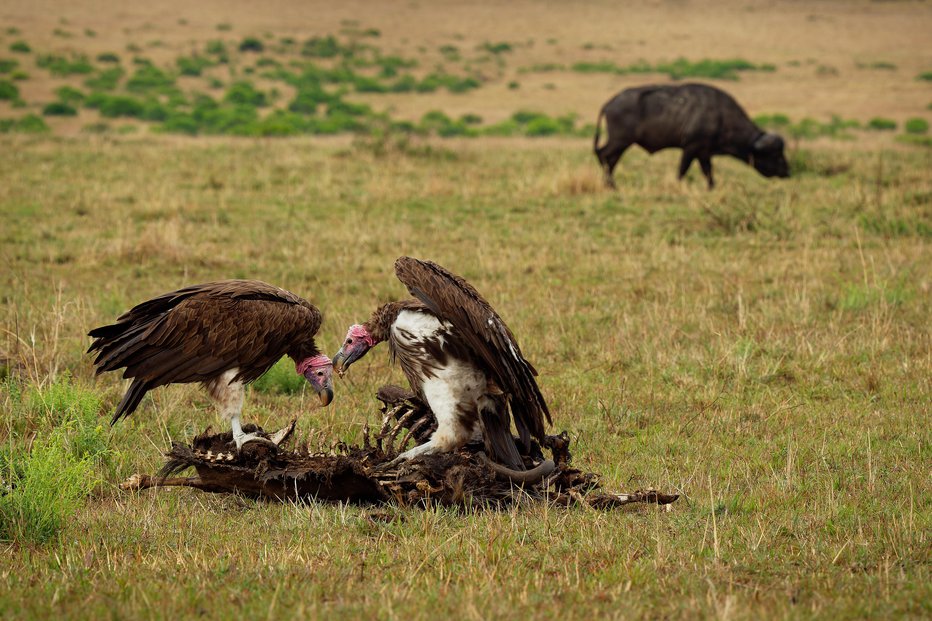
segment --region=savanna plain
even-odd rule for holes
[[[425,619],[430,618],[927,618],[932,615],[932,461],[929,454],[932,363],[932,152],[927,132],[932,102],[932,7],[916,2],[699,2],[483,3],[170,2],[149,4],[5,2],[0,9],[0,615],[6,618],[220,619],[239,618]],[[94,378],[86,333],[144,299],[189,284],[224,278],[261,278],[307,297],[326,314],[317,342],[332,355],[349,324],[364,320],[379,303],[404,296],[391,265],[402,253],[432,259],[467,278],[499,311],[536,367],[558,431],[569,432],[576,466],[600,473],[606,490],[654,489],[683,495],[668,512],[649,505],[606,512],[527,501],[507,509],[380,508],[320,503],[280,504],[181,489],[123,492],[117,485],[134,473],[157,471],[172,441],[187,441],[218,420],[202,389],[192,385],[152,391],[135,415],[111,428],[108,420],[126,385],[116,374]],[[591,148],[597,109],[621,87],[678,80],[699,80],[729,90],[761,124],[785,136],[793,177],[768,181],[740,162],[714,159],[718,188],[708,192],[698,170],[676,181],[677,152],[627,152],[616,173],[619,191],[605,190]],[[335,384],[335,403],[323,409],[284,360],[249,390],[243,419],[271,430],[297,416],[299,440],[318,450],[361,441],[363,425],[379,423],[375,389],[405,380],[378,349]]]

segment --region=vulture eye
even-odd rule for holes
[[[322,377],[323,375],[323,371],[317,371],[316,375]]]
[[[348,345],[352,344],[353,341],[352,338],[347,338],[345,342]]]

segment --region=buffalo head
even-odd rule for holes
[[[753,143],[750,162],[759,173],[766,177],[778,177],[785,178],[790,176],[789,167],[784,154],[784,141],[779,135],[772,133],[764,133]]]

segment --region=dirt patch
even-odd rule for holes
[[[248,443],[239,454],[233,446],[231,432],[212,434],[209,429],[194,439],[191,445],[175,444],[167,455],[168,461],[157,475],[134,475],[120,486],[124,489],[177,486],[190,487],[213,493],[231,493],[277,501],[327,500],[365,504],[392,503],[402,506],[425,506],[435,503],[447,506],[502,507],[524,500],[540,500],[560,505],[583,504],[600,509],[608,509],[639,501],[667,505],[679,497],[643,489],[629,494],[607,493],[601,489],[598,475],[571,467],[570,438],[566,432],[546,437],[543,447],[534,442],[522,456],[527,470],[513,471],[489,462],[480,443],[470,444],[455,452],[431,455],[395,464],[392,460],[411,443],[425,443],[437,425],[432,412],[411,393],[395,386],[384,386],[378,393],[383,415],[383,424],[375,435],[366,428],[362,447],[339,443],[330,454],[311,453],[306,447],[284,448],[293,437],[295,421],[271,435],[254,426],[245,430],[260,433],[269,443]],[[190,468],[195,470],[196,476],[175,476]]]

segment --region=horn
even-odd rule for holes
[[[756,151],[765,151],[783,149],[784,145],[783,139],[779,135],[772,133],[763,133],[753,144],[753,149]]]

